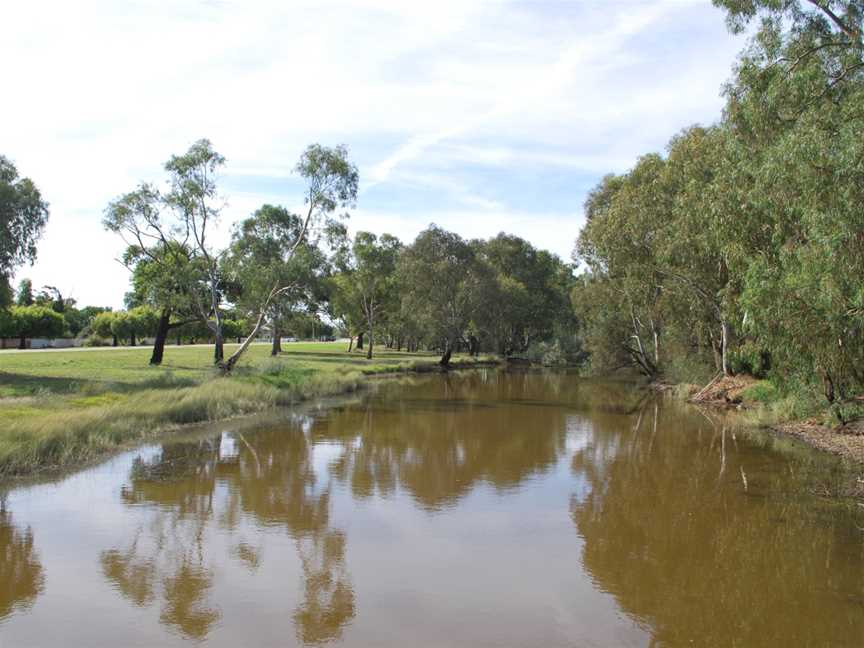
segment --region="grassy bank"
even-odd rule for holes
[[[252,345],[243,363],[229,378],[219,377],[211,366],[211,349],[206,347],[168,348],[162,367],[148,367],[149,348],[138,349],[15,353],[0,353],[0,475],[13,475],[80,464],[135,442],[155,437],[184,424],[217,420],[295,403],[305,399],[355,391],[367,377],[387,373],[429,371],[436,367],[437,355],[386,351],[369,361],[360,353],[348,354],[341,343],[288,344],[278,358],[270,358],[268,345]],[[474,365],[478,361],[465,357],[455,357],[454,365]]]

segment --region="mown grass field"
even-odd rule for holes
[[[382,349],[369,361],[362,352],[347,353],[344,343],[286,343],[280,356],[272,359],[269,344],[253,344],[230,377],[220,377],[212,366],[212,346],[166,347],[164,363],[158,367],[149,367],[150,348],[14,352],[0,352],[0,476],[68,466],[83,462],[122,446],[157,435],[183,424],[216,420],[298,402],[308,398],[348,392],[358,388],[366,376],[394,372],[427,371],[435,367],[438,358],[435,354],[398,352]],[[454,365],[474,364],[479,360],[454,356]],[[236,347],[226,344],[226,357]]]

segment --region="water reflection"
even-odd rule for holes
[[[263,425],[233,422],[209,433],[139,450],[55,485],[11,491],[15,517],[0,505],[0,641],[13,645],[239,645],[661,645],[666,646],[859,645],[864,632],[864,512],[822,502],[807,493],[835,473],[813,453],[777,451],[769,437],[751,436],[626,384],[588,382],[566,374],[502,373],[489,370],[388,383],[345,406],[297,414]],[[95,608],[105,612],[94,625],[79,622]]]
[[[187,637],[202,640],[221,616],[219,609],[209,601],[213,583],[213,570],[206,541],[206,530],[213,513],[216,468],[219,461],[219,437],[165,445],[157,456],[147,461],[139,458],[133,463],[129,483],[121,489],[121,500],[128,506],[155,505],[154,512],[136,530],[125,546],[103,551],[99,559],[104,576],[124,597],[136,606],[148,606],[160,599],[160,622]]]
[[[514,489],[529,476],[542,474],[551,468],[564,450],[569,412],[544,396],[549,394],[573,404],[578,393],[572,380],[568,382],[565,375],[500,374],[496,371],[448,376],[437,382],[421,381],[414,385],[398,385],[399,397],[393,399],[387,389],[365,408],[350,407],[337,410],[317,421],[313,431],[318,440],[339,441],[343,452],[330,466],[331,473],[337,480],[348,485],[356,499],[390,496],[399,487],[408,491],[424,509],[434,511],[455,505],[481,482],[490,484],[500,492]]]
[[[23,612],[30,608],[44,589],[44,578],[43,569],[34,546],[33,531],[28,527],[23,529],[16,526],[11,512],[6,509],[5,498],[0,494],[0,623],[14,612]]]
[[[590,485],[586,495],[573,497],[570,514],[585,542],[582,562],[599,587],[614,595],[623,610],[652,631],[653,645],[748,646],[821,645],[850,646],[864,638],[864,544],[848,516],[827,504],[819,507],[807,494],[812,454],[790,460],[782,474],[774,469],[772,458],[750,440],[739,439],[733,430],[707,420],[695,425],[692,416],[672,406],[659,411],[650,407],[629,426],[607,425],[596,419],[592,444],[574,454],[571,468]]]
[[[293,540],[302,569],[304,598],[293,614],[297,636],[305,643],[320,643],[338,638],[344,625],[355,615],[354,595],[345,561],[346,534],[330,525],[330,485],[319,485],[312,463],[312,448],[303,429],[309,421],[298,420],[288,429],[269,430],[247,436],[240,432],[187,442],[167,444],[153,458],[136,460],[120,496],[127,506],[147,508],[149,516],[125,547],[106,550],[100,555],[103,574],[133,605],[148,606],[161,596],[160,622],[189,638],[204,639],[223,614],[210,600],[215,570],[224,558],[232,558],[253,573],[265,562],[259,547],[239,538],[226,556],[213,555],[213,546],[208,537],[212,526],[231,532],[239,530],[244,515],[265,526],[283,528]]]

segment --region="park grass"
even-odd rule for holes
[[[359,352],[348,354],[341,343],[289,344],[278,358],[271,358],[268,345],[253,345],[230,377],[220,377],[212,368],[210,347],[167,347],[163,366],[148,367],[149,349],[108,349],[60,352],[0,353],[0,475],[19,475],[47,469],[57,469],[85,463],[114,450],[162,435],[183,425],[222,419],[291,405],[307,399],[356,391],[370,375],[430,371],[436,367],[437,355],[388,351],[377,353],[371,361]],[[477,360],[458,356],[453,361],[458,366],[478,364]]]

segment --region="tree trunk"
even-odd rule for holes
[[[276,356],[282,352],[281,343],[281,332],[278,327],[274,325],[273,330],[273,335],[271,352],[271,356]]]
[[[169,331],[170,319],[171,311],[167,308],[162,310],[158,323],[151,357],[149,365],[160,365],[163,358],[165,345]]]
[[[469,338],[469,355],[473,357],[478,355],[479,351],[479,342],[475,335],[470,335]]]
[[[444,352],[439,362],[440,365],[445,368],[449,368],[451,359],[453,346],[452,342],[448,339],[445,343],[445,347]]]
[[[224,361],[224,342],[221,330],[219,331],[215,333],[214,346],[214,363],[218,364]]]
[[[731,372],[728,365],[728,355],[727,351],[728,345],[728,325],[724,318],[721,322],[721,351],[722,369],[724,376],[730,376]]]
[[[262,310],[259,314],[255,326],[246,339],[235,352],[231,355],[227,361],[223,361],[221,356],[216,362],[224,374],[229,373],[242,355],[255,338],[263,325],[266,311]],[[220,354],[221,352],[221,343],[220,345]]]
[[[827,401],[831,404],[833,404],[836,398],[835,391],[835,385],[829,372],[822,370],[823,384],[823,391]]]
[[[26,349],[26,335],[22,334],[20,337],[19,342],[19,346],[18,348],[22,350]]]
[[[349,346],[347,352],[350,353],[352,352],[354,342],[354,338],[353,336],[349,336]]]
[[[652,332],[654,348],[654,367],[660,367],[659,350],[659,333],[655,324],[653,318],[651,318],[650,323]]]
[[[359,351],[364,349],[364,332],[360,332],[357,336],[357,343],[356,347]]]
[[[181,346],[181,335],[178,331],[176,338],[176,344],[177,346]]]
[[[373,345],[373,331],[370,326],[369,333],[369,339],[368,348],[366,356],[367,359],[372,359]]]
[[[112,345],[113,347],[117,347],[118,345],[118,339],[117,335],[113,335],[112,338]]]
[[[716,371],[721,372],[722,370],[722,355],[720,351],[718,343],[712,331],[713,327],[708,327],[708,334],[715,366]]]
[[[131,333],[130,336],[130,346],[135,347],[136,345],[136,337],[135,333]]]

